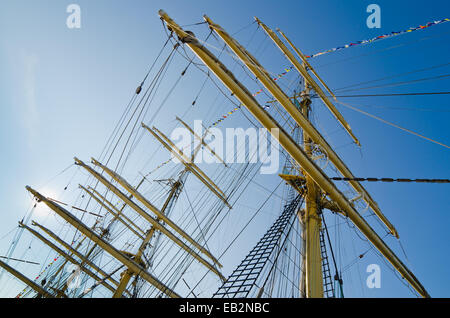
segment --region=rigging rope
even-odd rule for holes
[[[228,251],[234,244],[236,241],[241,235],[257,215],[269,200],[283,182],[280,182],[274,189],[271,193],[259,207],[256,212],[255,212],[244,226],[224,250],[218,258],[219,261]],[[210,271],[208,268],[208,272],[207,271],[192,289],[191,289],[189,293],[192,293],[206,276],[209,271]]]
[[[323,213],[321,213],[322,222],[323,222],[326,235],[330,249],[331,254],[333,263],[335,270],[335,280],[338,284],[340,289],[340,294],[341,298],[344,298],[343,287],[343,283],[342,276],[339,271],[337,265],[331,241],[329,234],[327,224],[326,226],[325,218]]]
[[[449,95],[450,93],[450,92],[420,92],[416,93],[398,93],[378,94],[371,94],[351,95],[336,95],[336,97],[342,98],[363,97],[383,97],[404,96],[417,96],[438,95]],[[318,96],[311,96],[311,98],[318,98]]]
[[[408,84],[412,83],[416,83],[426,81],[441,79],[450,77],[450,74],[445,74],[441,75],[423,78],[413,80],[397,82],[384,84],[373,86],[364,87],[351,89],[340,90],[340,92],[345,92],[356,91],[361,90],[378,88],[385,87],[394,87]]]
[[[346,86],[339,88],[333,90],[334,92],[343,90],[344,89],[351,88],[362,85],[381,81],[394,78],[417,73],[426,71],[438,68],[445,67],[450,65],[450,63],[445,63],[443,64],[435,65],[430,67],[418,69],[413,71],[405,72],[380,78],[373,80],[358,83]]]
[[[413,107],[405,107],[385,106],[367,105],[358,105],[361,107],[374,108],[379,109],[398,110],[416,111],[431,112],[450,112],[450,108],[446,109],[427,108]]]
[[[325,52],[318,53],[308,57],[312,58],[320,55],[339,50],[349,47],[361,44],[366,44],[374,41],[377,40],[394,36],[409,32],[410,32],[426,28],[433,25],[450,21],[449,19],[443,19],[445,20],[431,22],[424,26],[416,27],[418,28],[411,28],[405,31],[397,32],[393,32],[390,34],[380,36],[370,40],[360,41],[345,46],[332,49]],[[397,126],[391,123],[387,122],[389,124],[394,126],[395,127],[402,129],[419,136],[449,148],[448,146],[441,144],[426,137],[419,135],[418,134]],[[146,79],[150,72],[153,67],[153,64],[150,70],[145,77],[141,84],[136,91],[136,95],[139,94]],[[292,69],[292,67],[288,69],[285,69],[285,72],[281,74],[278,78],[274,78],[275,81],[285,75]],[[122,158],[128,143],[128,140],[123,150],[121,157]],[[196,100],[206,82],[207,81],[204,82],[202,86],[199,93],[196,98],[195,100]],[[144,103],[143,109],[142,107],[141,113],[143,112],[145,105]],[[235,111],[241,107],[240,105],[233,111]],[[418,180],[429,180],[427,179],[415,179]],[[255,96],[260,93],[258,92],[253,95]],[[394,181],[403,180],[405,179],[398,179]],[[426,181],[415,181],[418,182],[428,182]],[[200,22],[202,23],[197,23],[199,24],[203,24],[206,22]],[[117,164],[117,165],[118,167],[120,160],[120,158]],[[383,120],[379,118],[376,119],[384,121]],[[375,181],[373,180],[366,180],[369,181]],[[369,114],[365,114],[369,116],[371,115]],[[377,117],[372,115],[371,117]],[[130,134],[130,138],[133,132]],[[431,179],[434,180],[439,180],[437,179]],[[233,241],[231,244],[235,243]],[[374,179],[372,178],[367,178],[370,179]],[[111,152],[114,152],[114,148],[113,151]],[[224,254],[226,251],[225,249]],[[133,142],[132,145],[134,144]],[[57,260],[56,258],[55,261]]]
[[[358,41],[350,44],[335,48],[308,56],[305,57],[309,58],[313,58],[325,54],[337,51],[354,46],[368,44],[378,40],[384,39],[403,34],[408,33],[430,27],[430,26],[444,23],[450,21],[450,19],[446,18],[441,20],[430,22],[424,25],[425,26],[412,27],[406,30],[398,32],[393,32],[383,35],[378,36],[374,38],[367,40]],[[224,120],[230,115],[237,111],[242,105],[239,105],[230,111],[223,115],[219,119],[212,123],[210,127],[217,125]],[[285,75],[295,67],[292,66],[284,69],[286,70],[272,79],[276,81]],[[253,96],[257,96],[265,90],[261,89],[253,94]],[[417,71],[423,71],[422,69]],[[335,97],[341,97],[340,95]]]
[[[408,129],[395,124],[381,118],[359,109],[353,106],[343,102],[338,101],[336,102],[346,107],[370,117],[382,122],[386,124],[399,129],[426,140],[444,147],[450,149],[450,146],[447,145],[430,138],[427,137]]]
[[[35,265],[40,265],[39,263],[31,261],[23,260],[10,257],[2,256],[0,256],[0,258],[11,260],[18,261],[18,262],[22,262]]]

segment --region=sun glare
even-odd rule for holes
[[[41,217],[39,218],[45,217],[53,213],[51,209],[43,202],[36,202],[36,206],[34,210],[34,215],[37,217]],[[55,190],[50,188],[45,188],[41,190],[39,190],[40,193],[46,197],[52,198],[57,200],[59,196]]]

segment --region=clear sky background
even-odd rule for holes
[[[46,1],[0,0],[0,165],[1,169],[0,186],[1,209],[0,236],[0,255],[5,254],[11,241],[10,233],[29,208],[30,199],[23,186],[29,184],[39,187],[72,163],[72,157],[76,155],[87,160],[90,156],[99,154],[132,93],[141,80],[166,39],[157,11],[162,8],[182,25],[201,22],[204,13],[232,33],[251,23],[255,15],[273,28],[280,27],[304,53],[311,54],[352,42],[450,17],[449,1],[370,1],[354,0],[338,1],[128,1]],[[367,187],[386,215],[398,230],[412,269],[432,296],[449,297],[448,246],[450,241],[449,184],[406,184],[368,183]],[[424,140],[338,105],[362,145],[361,151],[353,145],[348,146],[349,139],[341,131],[330,136],[330,140],[356,176],[367,177],[420,178],[450,178],[450,149]],[[450,43],[450,22],[365,46],[352,48],[313,59],[311,63],[332,89],[438,65],[449,63]],[[344,99],[359,108],[446,144],[450,144],[450,111],[448,95],[363,98]],[[170,132],[173,117],[185,112],[202,82],[187,81],[167,107],[171,114],[159,117],[160,126]],[[407,85],[356,91],[351,93],[396,93],[449,91],[449,77]],[[381,290],[355,289],[346,291],[349,296],[408,297],[412,294],[387,271]],[[81,6],[81,30],[71,30],[66,27],[66,6],[75,2]],[[271,72],[280,72],[288,63],[272,46],[270,55],[260,57],[263,63]],[[366,6],[376,2],[381,8],[381,29],[369,29],[366,25]],[[386,83],[450,74],[450,67],[446,66],[381,82]],[[226,104],[212,111],[211,119],[234,107]],[[320,122],[322,126],[335,125],[328,132],[337,129],[330,114]],[[361,260],[361,272],[364,281],[366,266],[377,259]],[[193,110],[188,116],[189,120],[202,118],[201,112]],[[252,34],[249,30],[239,34],[243,43]],[[397,252],[402,253],[394,239],[390,237],[389,242]],[[168,75],[168,82],[180,75],[178,71]],[[236,255],[236,263],[247,249],[243,248],[242,255]],[[195,83],[195,89],[189,88],[189,83]],[[268,184],[276,184],[275,177]]]

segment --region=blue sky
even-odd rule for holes
[[[90,156],[99,154],[128,100],[166,39],[157,11],[162,8],[182,25],[200,22],[204,13],[232,33],[248,25],[256,15],[272,28],[280,27],[304,53],[309,54],[363,39],[450,17],[450,4],[444,1],[359,1],[355,0],[337,1],[165,1],[17,1],[0,2],[0,146],[2,150],[0,188],[2,203],[0,237],[10,232],[27,211],[31,200],[23,187],[28,184],[39,187],[72,163],[72,157],[76,155],[87,160]],[[367,187],[386,215],[397,228],[415,274],[433,296],[447,297],[450,280],[446,266],[448,262],[449,220],[448,185],[368,183]],[[330,143],[336,147],[355,175],[363,177],[450,178],[449,149],[429,142],[345,108],[338,106],[362,144],[362,149],[347,144],[350,140],[340,131],[330,135]],[[450,22],[424,30],[365,46],[352,48],[313,59],[311,63],[332,89],[437,65],[448,63]],[[450,144],[448,95],[436,96],[414,96],[341,99],[350,104],[445,144]],[[201,83],[196,73],[177,92],[166,112],[158,118],[158,124],[168,132],[173,125],[173,117],[185,113]],[[448,91],[450,81],[446,78],[409,85],[358,91],[353,93],[396,93]],[[386,269],[386,277],[380,290],[353,289],[347,292],[352,296],[412,296]],[[279,72],[289,63],[271,46],[260,61],[270,71]],[[81,6],[81,29],[75,30],[66,28],[66,6],[75,2]],[[381,6],[381,29],[369,29],[366,25],[366,6],[375,2]],[[449,66],[381,82],[386,83],[449,74]],[[317,115],[325,131],[332,132],[339,128],[322,104],[317,104]],[[202,111],[208,109],[205,103],[187,114],[188,120],[202,118]],[[211,119],[218,117],[234,106],[226,104],[211,111]],[[244,44],[254,30],[254,25],[239,33],[238,39]],[[0,255],[6,252],[12,236],[0,240]],[[365,267],[377,258],[361,259],[360,272],[365,277]],[[176,79],[183,66],[179,66],[167,79],[170,83]],[[194,31],[206,36],[206,26],[194,26]],[[394,107],[427,109],[435,111],[399,110]],[[394,239],[387,239],[396,251],[402,253]],[[278,182],[275,178],[266,180],[269,188]],[[237,118],[235,125],[246,123],[244,118]],[[195,83],[195,89],[189,88],[189,83]],[[236,253],[236,262],[242,257]]]

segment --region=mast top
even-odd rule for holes
[[[255,21],[262,27],[267,34],[281,51],[282,51],[284,55],[304,78],[307,82],[314,90],[318,94],[320,98],[337,120],[344,128],[353,140],[358,146],[362,146],[361,145],[358,139],[354,134],[349,124],[338,110],[325,94],[325,93],[322,89],[310,75],[305,67],[299,63],[299,62],[288,49],[284,44],[278,37],[273,30],[268,27],[255,16]]]

